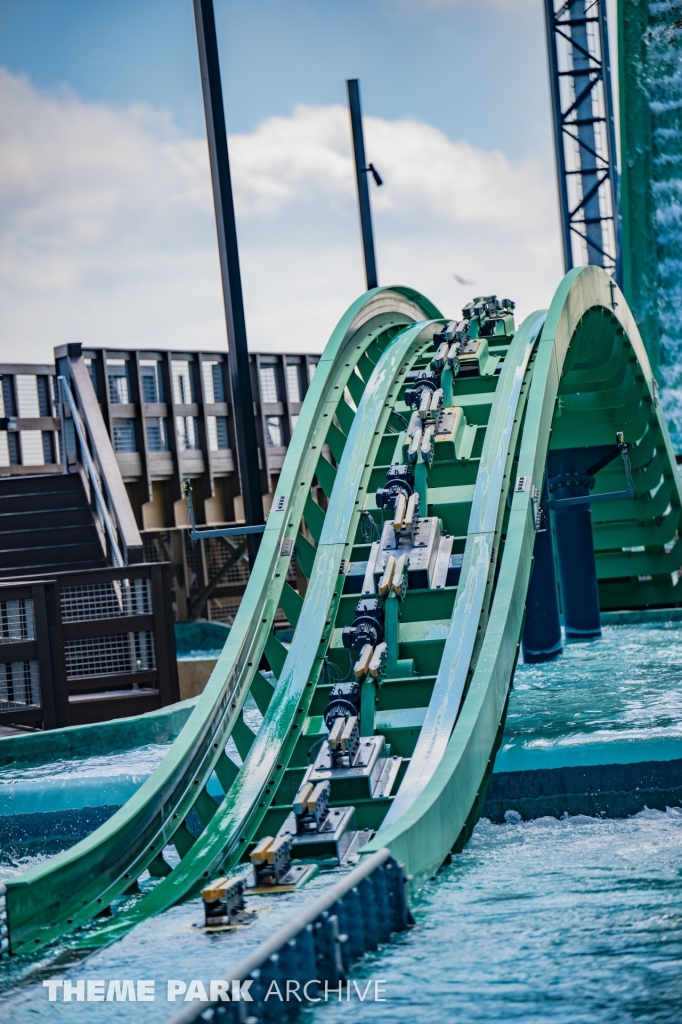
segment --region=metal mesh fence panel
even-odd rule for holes
[[[34,706],[40,706],[39,670],[37,661],[27,661],[0,664],[0,711],[9,711]]]
[[[150,563],[157,563],[164,560],[166,560],[159,555],[159,545],[157,542],[155,537],[148,534],[143,534],[143,549],[145,562]]]
[[[237,536],[230,538],[232,547],[219,538],[210,538],[203,540],[207,572],[210,579],[215,576],[218,572],[233,555],[233,548],[238,546],[245,542],[245,536]],[[245,552],[243,557],[229,568],[222,581],[225,584],[247,584],[249,577],[249,568],[248,557]]]
[[[128,580],[115,580],[106,582],[63,587],[60,592],[61,617],[64,622],[85,621],[96,619],[105,619],[140,614],[151,614],[152,607],[150,581],[144,578]]]
[[[124,675],[136,672],[156,669],[156,654],[153,634],[149,632],[139,632],[103,637],[98,637],[68,640],[64,644],[67,679],[112,675]]]
[[[12,600],[0,601],[0,645],[35,638],[33,610],[33,603],[31,599]]]
[[[236,616],[239,606],[239,602],[229,602],[223,603],[216,599],[211,599],[207,602],[208,608],[208,616],[210,621],[218,622],[227,625],[232,625]]]

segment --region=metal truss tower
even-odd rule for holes
[[[619,189],[605,0],[545,0],[546,22],[556,158],[565,271],[576,265],[593,264],[604,268],[619,280],[620,273]]]

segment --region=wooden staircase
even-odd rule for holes
[[[41,574],[106,567],[107,562],[80,475],[76,474],[51,474],[0,477],[0,580]]]

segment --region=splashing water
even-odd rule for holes
[[[629,820],[599,820],[582,816],[495,825],[482,819],[466,849],[423,890],[414,908],[418,926],[404,938],[364,960],[354,974],[363,993],[368,979],[384,979],[384,1002],[354,998],[317,1007],[311,1017],[314,1024],[426,1024],[437,1021],[465,1024],[631,1024],[679,1024],[682,998],[682,810],[646,811]]]
[[[649,12],[647,82],[653,127],[653,172],[654,228],[656,236],[658,265],[658,317],[660,328],[660,369],[662,381],[662,404],[675,450],[682,451],[682,131],[680,125],[682,110],[682,29],[675,24],[682,16],[682,6],[678,0],[650,0],[648,7]]]

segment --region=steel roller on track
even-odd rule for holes
[[[519,647],[548,452],[613,446],[617,430],[629,440],[634,497],[594,505],[593,532],[602,607],[635,607],[681,603],[676,586],[682,555],[677,535],[682,496],[678,474],[646,354],[624,299],[605,272],[589,266],[566,275],[548,311],[532,314],[515,333],[510,309],[495,303],[469,310],[468,328],[445,320],[427,300],[407,288],[378,289],[358,299],[338,325],[321,359],[290,445],[260,551],[231,634],[202,698],[159,766],[131,800],[86,840],[6,885],[11,952],[38,949],[111,907],[113,915],[82,931],[77,944],[88,948],[114,941],[137,923],[196,893],[217,875],[236,873],[265,837],[290,838],[290,853],[324,864],[389,849],[419,884],[465,843],[478,816],[499,741]],[[273,622],[279,604],[295,629],[288,649],[275,638]],[[241,711],[250,692],[265,717],[256,735],[245,722]],[[617,468],[609,464],[597,474],[596,492],[618,491]],[[285,579],[292,555],[307,581],[300,594]],[[158,882],[145,896],[134,894],[136,880],[147,867]],[[224,753],[231,736],[244,763],[240,766]],[[274,675],[274,686],[257,670],[264,655]],[[206,788],[217,780],[224,794],[219,803]],[[163,858],[171,845],[178,856]]]

